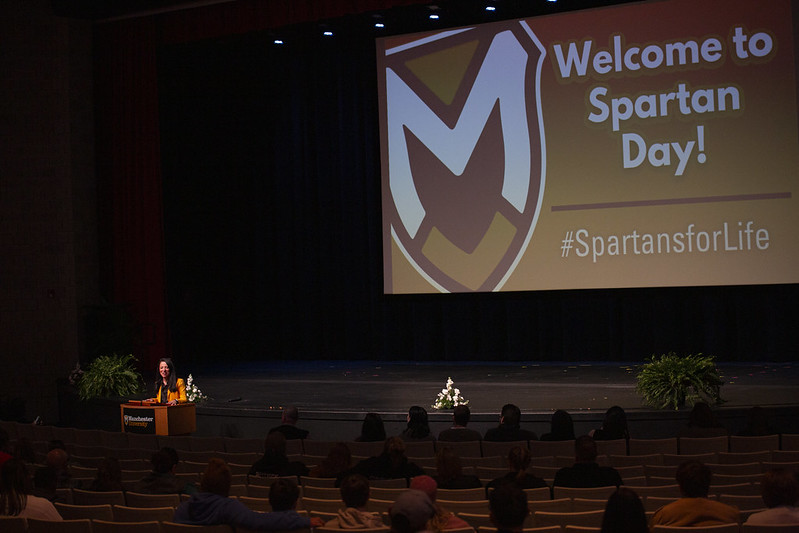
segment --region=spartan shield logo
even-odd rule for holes
[[[417,272],[441,292],[498,291],[512,273],[530,241],[540,208],[544,184],[544,137],[540,101],[540,76],[545,50],[526,23],[517,21],[449,31],[401,44],[385,50],[385,106],[382,110],[383,133],[387,141],[387,168],[383,168],[384,225],[389,225],[390,239]],[[387,292],[394,292],[387,279]]]

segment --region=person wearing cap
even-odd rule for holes
[[[391,522],[391,533],[414,533],[424,530],[429,520],[434,516],[435,512],[434,506],[430,499],[424,492],[417,490],[409,489],[400,494],[392,505],[389,511]]]
[[[470,525],[450,511],[448,511],[436,503],[437,491],[437,482],[430,476],[426,475],[422,475],[411,478],[410,489],[418,490],[426,494],[432,503],[434,508],[435,514],[428,521],[425,528],[426,530],[438,533],[444,530],[467,528],[471,526]]]

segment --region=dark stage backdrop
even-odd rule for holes
[[[794,360],[798,357],[795,327],[799,320],[797,285],[392,296],[383,295],[379,162],[374,39],[369,34],[323,39],[306,36],[282,47],[273,46],[270,34],[256,32],[222,39],[164,46],[158,50],[158,83],[167,305],[172,354],[183,360],[207,361],[271,359],[486,360],[640,361],[652,354],[670,351],[715,354],[721,361]]]

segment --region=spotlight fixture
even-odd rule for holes
[[[429,19],[434,20],[438,20],[440,18],[438,14],[433,13],[429,15]]]
[[[488,5],[485,7],[485,11],[493,12],[496,11],[496,7],[492,5]]]
[[[324,36],[328,36],[329,37],[334,35],[334,33],[333,32],[329,30],[325,30],[323,33]]]
[[[274,39],[273,44],[278,45],[283,45],[284,43],[285,42],[281,39]]]

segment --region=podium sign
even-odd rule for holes
[[[121,431],[129,433],[164,435],[185,435],[196,431],[196,415],[194,403],[171,406],[144,403],[138,404],[130,403],[121,405]]]

